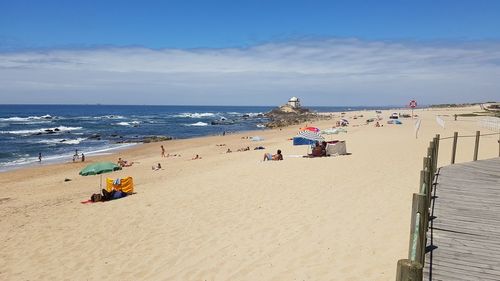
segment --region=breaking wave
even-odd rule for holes
[[[213,117],[217,115],[213,113],[209,113],[207,112],[205,113],[183,113],[176,115],[175,116],[175,117],[184,118],[198,118]]]
[[[202,122],[196,122],[198,123],[188,124],[185,126],[208,126],[208,123]]]
[[[58,139],[42,140],[37,143],[48,144],[61,144],[72,145],[79,144],[84,140],[87,138],[79,138],[75,139]]]
[[[42,134],[46,133],[47,134],[51,133],[56,133],[69,131],[78,130],[82,129],[82,127],[74,127],[58,126],[60,127],[52,128],[44,128],[28,130],[24,130],[6,131],[0,131],[0,133],[7,134],[27,135],[36,134],[42,133]]]
[[[15,116],[13,117],[4,118],[0,118],[0,121],[9,122],[27,122],[37,120],[46,120],[48,121],[55,118],[48,114],[47,115],[39,116],[20,117]]]

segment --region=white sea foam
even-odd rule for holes
[[[55,132],[55,133],[68,131],[79,130],[83,128],[81,127],[74,127],[58,126],[60,127],[52,128],[43,128],[27,130],[4,131],[0,131],[0,133],[7,134],[11,134],[26,135],[42,133],[47,133],[47,130],[51,130]]]
[[[126,119],[126,117],[119,115],[103,115],[105,116],[100,116],[92,117],[95,119]]]
[[[257,124],[256,126],[260,128],[265,128],[265,125],[261,124]]]
[[[125,126],[131,126],[136,125],[141,123],[138,121],[133,121],[131,122],[120,122],[116,123],[116,125]]]
[[[82,141],[86,139],[87,138],[79,138],[75,139],[54,139],[42,140],[37,143],[48,144],[64,144],[69,145],[80,144],[81,142]]]
[[[9,122],[29,122],[35,120],[45,120],[49,121],[54,118],[50,115],[44,115],[42,116],[37,116],[21,117],[17,117],[17,116],[5,118],[0,118],[0,121]]]
[[[213,113],[205,112],[207,113],[183,113],[176,115],[175,116],[175,117],[186,118],[196,118],[213,117],[217,115]]]
[[[247,113],[247,115],[249,115],[251,117],[257,117],[258,115],[262,115],[265,113],[259,112],[257,113]]]
[[[202,122],[196,122],[198,123],[188,124],[185,126],[208,126],[208,123]]]

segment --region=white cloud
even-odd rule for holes
[[[402,104],[414,97],[423,103],[500,100],[500,87],[497,81],[500,76],[500,42],[452,42],[438,43],[363,41],[352,39],[330,39],[272,43],[245,48],[180,50],[176,49],[155,50],[143,48],[60,49],[41,51],[7,52],[0,54],[0,103],[101,103],[124,104],[221,104],[262,105],[279,104],[292,95],[300,96],[307,105],[369,105]]]

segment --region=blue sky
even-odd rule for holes
[[[292,94],[301,96],[305,104],[357,105],[405,103],[409,98],[420,98],[424,103],[455,102],[500,99],[500,90],[491,76],[500,73],[500,1],[217,1],[0,1],[0,103],[89,103],[96,99],[102,103],[116,103],[118,96],[121,103],[202,104],[223,104],[260,105],[277,104]],[[83,93],[89,100],[81,99]],[[249,99],[250,94],[258,99]]]

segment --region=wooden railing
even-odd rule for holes
[[[423,265],[425,264],[426,242],[429,222],[429,210],[432,198],[432,193],[435,177],[437,173],[437,162],[439,150],[440,135],[438,133],[430,143],[427,152],[427,156],[423,158],[423,168],[420,174],[420,180],[419,193],[414,193],[412,200],[411,223],[409,245],[408,258],[399,260],[397,264],[397,270],[396,281],[419,281],[423,279]]]
[[[438,133],[430,143],[427,152],[427,156],[423,158],[423,168],[420,174],[420,178],[419,193],[414,193],[412,200],[411,221],[408,258],[399,260],[397,264],[397,270],[396,281],[419,281],[423,280],[423,267],[425,264],[425,257],[427,242],[427,232],[429,228],[429,222],[430,216],[429,212],[432,201],[432,193],[436,183],[435,182],[438,175],[438,169],[437,162],[438,158],[440,141],[447,139],[453,139],[451,164],[455,164],[456,151],[458,139],[458,132],[455,132],[453,137],[449,137],[440,139],[440,135]],[[500,133],[487,134],[481,135],[478,130],[475,135],[470,136],[466,135],[460,137],[475,137],[473,161],[477,160],[478,156],[480,136],[499,135],[499,158],[500,156]]]

